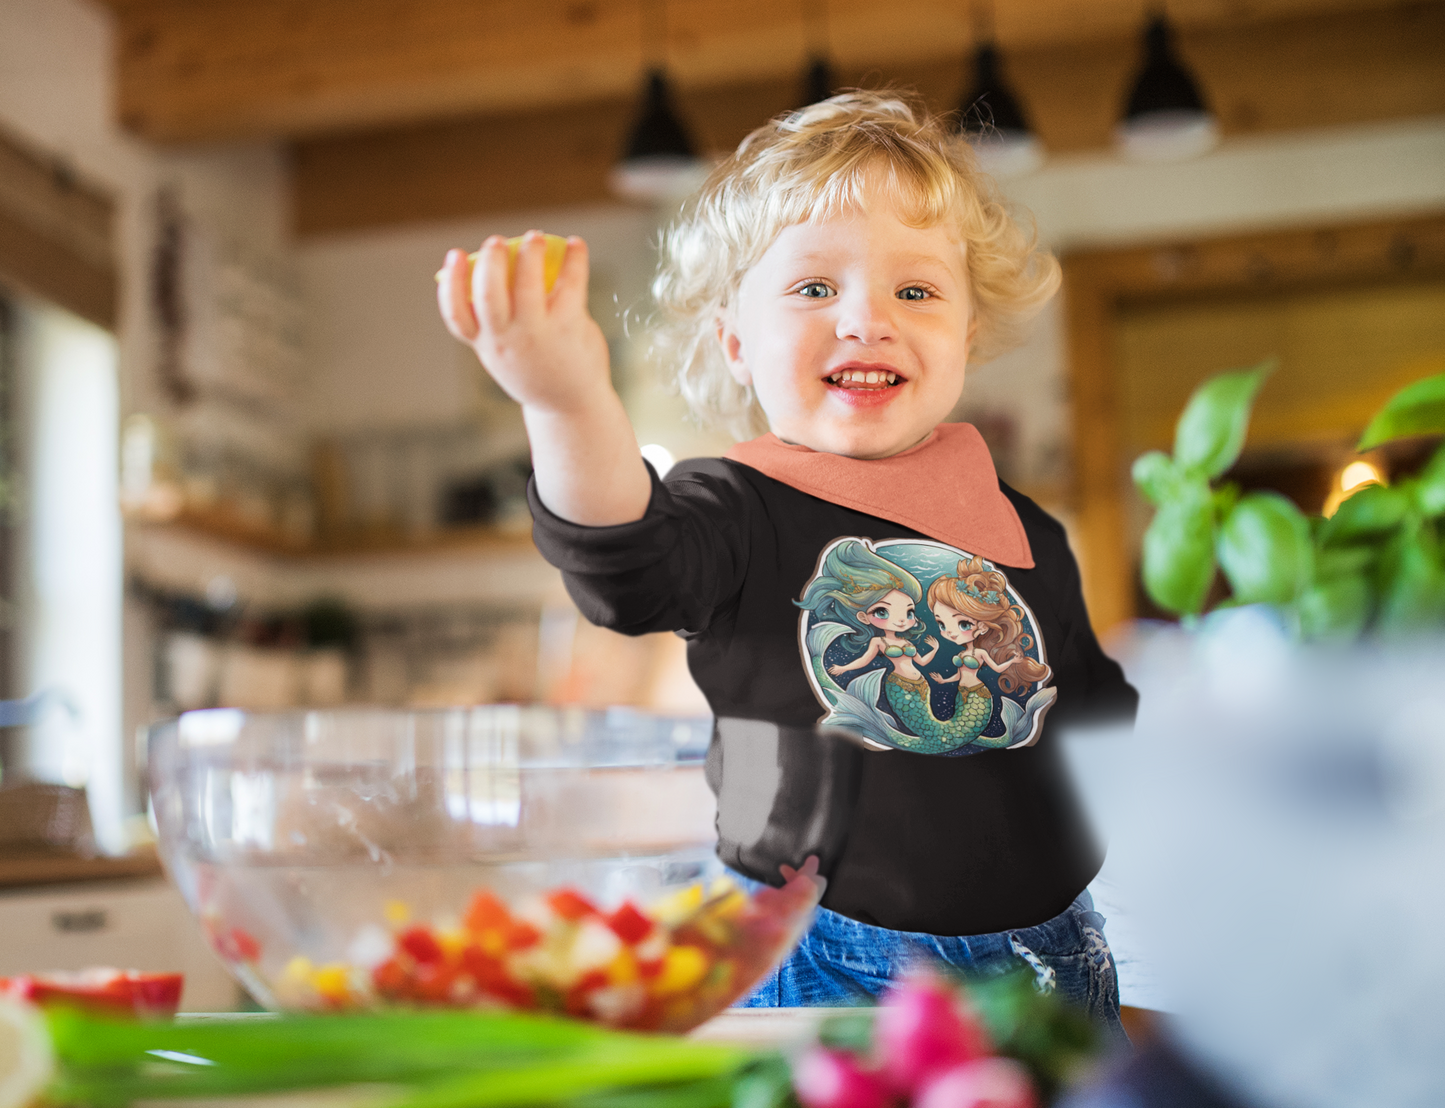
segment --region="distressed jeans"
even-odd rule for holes
[[[796,949],[737,1006],[742,1007],[844,1006],[873,1003],[893,979],[918,962],[939,961],[966,976],[994,976],[1029,966],[1040,984],[1085,1011],[1097,1023],[1110,1046],[1128,1043],[1120,1020],[1118,983],[1114,962],[1103,933],[1104,918],[1094,911],[1091,895],[1085,889],[1063,913],[1040,924],[998,933],[956,937],[892,930],[865,924],[821,907]],[[757,884],[734,873],[734,879],[751,887]]]

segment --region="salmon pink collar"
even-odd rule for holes
[[[894,522],[988,560],[1015,568],[1033,568],[1034,564],[1025,529],[1012,503],[1001,491],[988,448],[972,424],[942,424],[918,445],[888,458],[865,460],[814,451],[807,447],[784,443],[773,433],[731,447],[724,457],[755,469],[776,480],[818,498]]]

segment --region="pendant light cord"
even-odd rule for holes
[[[640,0],[639,9],[641,43],[645,71],[665,70],[667,51],[667,21],[666,0]]]
[[[805,44],[809,57],[815,59],[826,59],[830,57],[830,41],[829,0],[802,0]]]
[[[966,15],[965,19],[973,39],[973,46],[993,43],[996,32],[993,4],[991,0],[965,0]]]

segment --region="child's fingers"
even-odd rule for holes
[[[542,311],[547,295],[544,285],[545,238],[540,231],[530,230],[523,237],[517,254],[513,290],[517,316],[521,318]]]
[[[437,286],[438,306],[445,325],[450,333],[461,341],[469,344],[475,340],[479,331],[478,323],[470,301],[470,285],[467,279],[465,253],[457,248],[448,251]]]
[[[495,333],[505,328],[512,320],[512,298],[509,290],[507,248],[502,236],[491,236],[482,243],[473,273],[471,291],[472,301],[485,328]]]
[[[578,305],[585,308],[590,265],[589,251],[586,242],[578,236],[569,236],[563,262],[552,294],[553,304]]]

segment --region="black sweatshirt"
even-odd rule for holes
[[[809,854],[818,854],[829,883],[822,905],[858,921],[892,929],[946,935],[982,934],[1038,924],[1064,910],[1096,873],[1103,858],[1083,819],[1054,736],[1069,721],[1133,715],[1137,697],[1117,665],[1102,652],[1086,615],[1077,568],[1061,525],[1026,497],[1000,484],[1024,525],[1036,566],[1005,570],[1010,588],[1032,615],[1058,697],[1033,745],[948,756],[868,748],[817,727],[828,706],[810,680],[797,605],[825,550],[841,538],[930,540],[913,530],[809,495],[735,461],[703,458],[678,464],[653,490],[646,516],[637,522],[607,527],[579,527],[550,514],[531,489],[535,542],[545,558],[559,569],[580,612],[593,623],[629,634],[674,630],[687,640],[689,668],[716,716],[707,777],[719,799],[719,855],[726,864],[759,881],[780,884],[779,864],[800,865]],[[945,640],[928,670],[949,677],[954,645]],[[1000,732],[999,707],[984,734]]]

